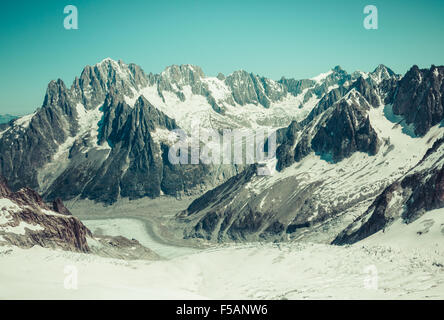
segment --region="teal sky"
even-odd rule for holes
[[[355,70],[372,71],[380,62],[390,67],[396,72],[403,73],[414,64],[424,67],[444,64],[443,17],[444,1],[374,0],[299,1],[295,0],[218,0],[166,0],[162,1],[138,0],[133,1],[111,0],[96,1],[90,0],[76,1],[3,1],[0,13],[0,59],[1,63],[0,82],[0,113],[22,114],[31,112],[41,106],[47,84],[50,80],[60,78],[69,86],[85,65],[92,65],[108,57],[138,64],[147,72],[161,72],[167,65],[188,63],[201,66],[207,75],[216,75],[219,71],[227,75],[238,68],[276,79],[282,76],[298,78],[312,77],[337,65],[350,72]],[[377,5],[379,17],[379,30],[366,30],[363,26],[363,8],[368,4]],[[79,30],[65,30],[63,8],[70,3],[78,7],[79,14]]]

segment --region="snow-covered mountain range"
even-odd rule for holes
[[[443,200],[441,147],[442,135],[444,67],[419,68],[415,65],[402,77],[381,64],[372,72],[357,71],[349,74],[338,66],[314,78],[298,80],[283,78],[276,81],[241,70],[227,76],[207,77],[197,65],[168,66],[161,74],[146,74],[139,66],[108,58],[93,66],[87,66],[68,89],[61,79],[50,82],[41,108],[4,126],[0,132],[0,173],[5,176],[13,190],[28,186],[41,192],[45,200],[85,198],[111,204],[122,198],[158,197],[164,195],[176,197],[186,194],[204,194],[177,217],[184,225],[185,237],[202,238],[214,241],[235,240],[322,238],[325,242],[345,243],[357,241],[377,231],[398,217],[413,219],[425,211],[440,208]],[[203,127],[219,130],[238,128],[266,128],[277,132],[278,147],[276,157],[266,164],[273,173],[269,176],[256,176],[256,165],[172,165],[167,158],[171,131],[180,128],[190,133],[195,120]]]
[[[388,72],[379,72],[386,75],[385,79],[374,81],[372,76],[358,78],[348,86],[330,90],[302,121],[294,121],[286,128],[279,130],[280,143],[276,158],[268,164],[275,173],[270,176],[257,176],[254,165],[197,199],[177,217],[184,224],[186,237],[199,238],[215,241],[240,240],[308,240],[339,244],[356,242],[382,230],[395,221],[411,222],[427,212],[444,206],[444,185],[443,172],[444,158],[442,122],[443,118],[444,66],[421,70],[415,65],[401,78]]]
[[[349,75],[339,67],[312,79],[303,80],[283,79],[275,81],[243,71],[237,71],[228,76],[206,77],[200,68],[192,65],[170,66],[160,74],[147,74],[138,66],[107,58],[93,66],[87,66],[68,89],[61,79],[49,83],[43,105],[32,114],[20,118],[2,128],[0,135],[0,170],[14,190],[26,186],[39,190],[48,199],[81,197],[111,203],[122,197],[157,197],[163,194],[177,196],[186,193],[200,192],[217,185],[242,170],[243,166],[171,166],[166,159],[166,149],[169,145],[167,137],[170,130],[181,128],[189,132],[193,121],[198,121],[200,126],[219,130],[227,128],[262,128],[275,129],[286,126],[293,120],[302,120],[324,96],[334,89],[349,86],[354,79],[363,75],[371,82],[378,83],[384,78],[397,77],[388,69],[380,65],[373,73],[356,73]]]

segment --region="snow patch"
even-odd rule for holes
[[[21,221],[18,226],[0,226],[0,230],[1,232],[17,234],[18,235],[25,235],[26,233],[26,229],[28,229],[32,231],[41,231],[45,229],[41,226],[39,225],[33,225],[23,221]]]
[[[333,73],[333,70],[329,70],[328,72],[319,74],[318,76],[311,78],[309,79],[312,80],[313,80],[317,82],[318,84],[322,82],[322,80],[326,79],[327,77]]]
[[[14,122],[14,126],[19,126],[25,129],[28,128],[30,123],[32,119],[36,113],[35,111],[34,113],[26,115],[22,117],[15,120]]]

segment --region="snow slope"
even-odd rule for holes
[[[412,250],[421,251],[434,250],[438,253],[444,254],[444,208],[429,211],[419,218],[410,224],[405,224],[400,218],[383,231],[380,231],[373,235],[359,242],[363,244],[375,245],[390,244],[390,246],[405,250]]]
[[[37,247],[27,250],[15,248],[9,249],[4,247],[0,249],[0,282],[0,299],[206,299],[395,299],[444,299],[444,259],[441,251],[412,251],[372,245],[356,245],[348,247],[337,247],[319,244],[299,243],[300,244],[268,245],[255,244],[211,249],[165,261],[125,261],[88,255],[49,250]],[[78,289],[64,289],[65,269],[68,265],[77,267]]]
[[[0,299],[249,299],[444,299],[444,209],[430,211],[409,226],[399,221],[385,230],[351,246],[334,246],[323,244],[305,243],[225,245],[199,251],[190,250],[167,260],[157,261],[127,261],[36,247],[26,250],[13,247],[0,247]],[[154,245],[160,254],[165,256],[172,251],[171,247],[158,245],[148,234],[142,225],[131,219],[104,219],[86,221],[87,226],[137,239],[142,243]],[[78,289],[65,289],[66,267],[77,269]]]

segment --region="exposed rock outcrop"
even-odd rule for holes
[[[47,248],[94,254],[107,257],[126,259],[146,259],[151,260],[160,258],[156,253],[140,244],[136,239],[130,239],[120,236],[111,236],[100,233],[93,235],[87,227],[65,207],[59,197],[51,204],[47,204],[38,193],[31,189],[25,187],[16,192],[12,192],[8,187],[5,178],[0,175],[0,245],[12,245],[27,249],[34,246],[39,246]]]
[[[393,103],[393,110],[395,114],[402,115],[408,124],[414,124],[415,132],[419,137],[425,135],[431,127],[441,122],[444,116],[444,66],[433,66],[429,69],[419,69],[416,65],[411,68],[399,82],[395,95]]]
[[[366,99],[357,91],[353,88],[347,94],[337,102],[332,97],[333,106],[327,106],[325,112],[315,111],[320,113],[316,117],[314,112],[307,117],[312,119],[306,124],[302,123],[300,124],[292,123],[288,128],[282,144],[278,147],[276,155],[278,160],[277,169],[281,170],[299,161],[313,151],[318,154],[325,160],[331,162],[337,162],[351,155],[356,151],[365,152],[373,155],[377,153],[379,147],[377,134],[371,126],[367,112],[370,106]]]
[[[93,237],[91,233],[78,218],[72,216],[61,201],[56,201],[54,205],[58,212],[49,207],[37,193],[31,189],[27,188],[23,188],[16,192],[9,191],[4,178],[0,178],[0,242],[27,248],[37,245],[44,247],[83,252],[90,252],[90,248],[88,244],[87,237]]]

